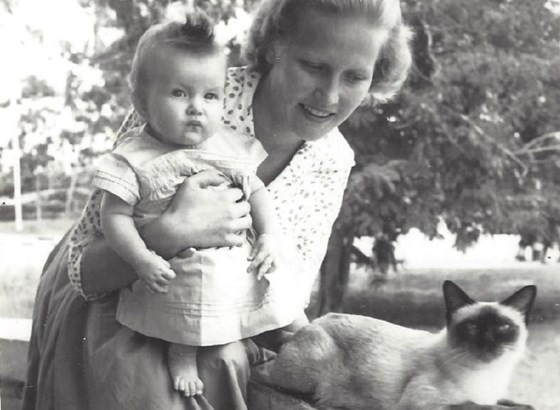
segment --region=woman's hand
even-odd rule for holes
[[[193,176],[186,178],[174,197],[168,208],[162,216],[143,227],[141,233],[147,247],[167,259],[171,258],[186,248],[193,247],[238,246],[243,243],[243,231],[251,227],[250,206],[248,202],[243,199],[243,192],[237,188],[230,188],[226,179],[216,171],[203,171]]]

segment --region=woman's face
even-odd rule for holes
[[[293,24],[293,30],[280,39],[268,57],[272,66],[266,80],[271,88],[274,104],[274,121],[294,133],[303,140],[314,140],[320,138],[347,119],[359,105],[368,92],[373,73],[374,64],[386,35],[386,31],[373,27],[366,17],[356,14],[344,15],[321,11],[314,8],[305,8],[300,11]]]

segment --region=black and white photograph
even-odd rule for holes
[[[560,410],[560,22],[559,0],[0,0],[0,214],[0,410]]]

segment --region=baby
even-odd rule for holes
[[[101,210],[101,229],[114,250],[136,270],[140,281],[121,291],[116,320],[135,331],[170,342],[168,350],[168,365],[174,388],[188,396],[201,394],[204,386],[198,376],[196,357],[199,346],[224,344],[288,325],[303,318],[303,302],[299,302],[280,286],[275,286],[279,274],[288,282],[289,272],[282,270],[277,252],[278,232],[274,210],[267,190],[255,174],[256,167],[267,155],[256,138],[223,129],[221,121],[226,65],[225,50],[214,40],[212,24],[203,13],[194,13],[187,17],[186,23],[173,22],[152,26],[140,39],[131,70],[132,100],[135,109],[147,124],[126,134],[113,152],[104,157],[94,178],[93,186],[103,191]],[[190,247],[168,261],[147,248],[137,230],[159,216],[165,210],[184,178],[208,169],[217,171],[227,183],[241,188],[250,204],[254,230],[247,232],[245,244],[239,247],[196,249]]]

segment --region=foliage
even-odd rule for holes
[[[118,1],[114,0],[82,0],[73,10],[74,16],[91,16],[89,21],[93,29],[89,37],[72,39],[53,39],[46,28],[23,24],[23,36],[18,30],[18,22],[27,18],[25,6],[38,0],[6,0],[0,7],[0,18],[11,22],[23,43],[31,49],[48,50],[48,57],[55,67],[48,67],[58,75],[47,76],[44,70],[28,67],[16,80],[22,84],[21,92],[0,106],[0,110],[7,106],[18,120],[18,135],[8,137],[7,141],[16,137],[22,150],[21,167],[23,192],[33,192],[37,187],[37,180],[47,174],[47,188],[52,188],[62,165],[66,187],[74,187],[76,183],[86,186],[90,180],[76,181],[69,177],[89,169],[96,157],[110,149],[114,140],[114,135],[130,107],[129,90],[127,79],[133,52],[140,35],[152,24],[166,17],[187,3],[204,8],[217,21],[228,22],[235,18],[240,9],[236,1],[221,0],[185,2],[173,2],[165,0]],[[11,195],[13,188],[11,168],[7,166],[0,177],[0,195]],[[239,59],[240,41],[236,35],[231,35],[228,43],[231,59],[235,62]],[[0,160],[3,150],[14,145],[0,141]],[[245,0],[243,6],[249,8],[255,1]],[[67,202],[73,201],[71,188]]]
[[[557,199],[560,158],[560,116],[560,87],[559,18],[541,5],[529,0],[511,1],[491,1],[442,0],[427,2],[405,2],[406,17],[416,29],[415,62],[410,81],[398,99],[387,106],[360,109],[345,125],[344,130],[357,155],[357,165],[351,177],[339,223],[347,236],[375,235],[380,232],[404,232],[415,226],[431,237],[436,236],[439,218],[443,217],[451,231],[457,234],[457,246],[464,248],[477,239],[480,233],[515,233],[537,213],[549,223],[553,217],[559,225]]]
[[[403,11],[416,32],[414,43],[415,63],[410,80],[397,100],[382,106],[360,108],[343,127],[343,132],[355,150],[357,164],[351,176],[337,230],[346,238],[342,243],[349,245],[354,236],[404,233],[415,226],[431,237],[438,236],[437,225],[441,217],[458,237],[457,246],[464,248],[482,233],[515,233],[528,227],[540,226],[542,231],[559,225],[559,172],[560,88],[559,18],[541,3],[530,0],[435,0],[424,2],[403,0]],[[48,184],[66,180],[52,175],[72,175],[74,170],[89,167],[93,158],[110,147],[115,133],[129,106],[127,76],[134,48],[140,36],[148,26],[187,5],[202,7],[226,29],[232,65],[239,63],[239,51],[247,21],[241,18],[258,0],[193,0],[178,2],[166,0],[81,0],[77,7],[92,17],[93,32],[89,38],[81,42],[69,38],[59,42],[51,54],[59,61],[63,79],[61,87],[54,87],[47,79],[32,73],[22,79],[22,91],[16,102],[19,112],[20,144],[23,150],[24,191],[35,190],[37,175],[48,174]],[[28,27],[26,42],[46,46],[48,42],[45,33]],[[0,13],[11,15],[17,12],[18,4],[29,0],[5,0],[0,6]],[[11,187],[8,172],[0,181],[0,190],[7,191]]]

